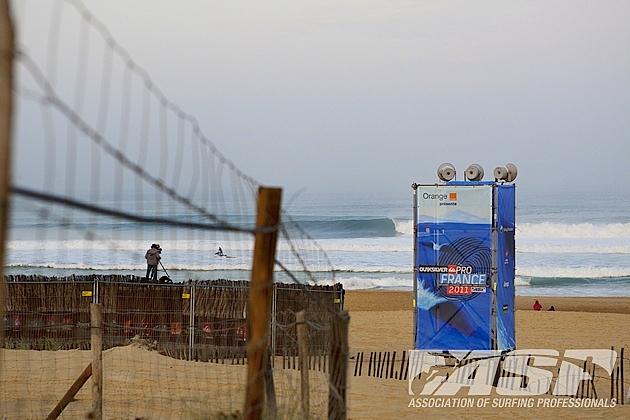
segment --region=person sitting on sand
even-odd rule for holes
[[[555,308],[552,304],[548,310],[549,311],[555,311]]]
[[[533,310],[536,311],[540,311],[542,310],[542,306],[537,299],[535,302],[533,306]]]
[[[157,244],[152,244],[150,249],[145,253],[145,258],[147,261],[147,267],[146,278],[151,280],[157,281],[157,267],[159,262],[161,258],[160,253],[161,250]]]

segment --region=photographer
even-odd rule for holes
[[[160,255],[162,250],[158,244],[152,244],[150,249],[145,253],[145,258],[147,261],[147,269],[146,276],[147,280],[152,280],[157,282],[157,267],[160,261],[161,257]]]

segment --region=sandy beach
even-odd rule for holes
[[[630,298],[603,298],[517,297],[517,348],[524,349],[549,348],[558,350],[621,347],[630,348]],[[486,418],[511,417],[548,417],[567,416],[571,418],[627,418],[630,414],[630,405],[606,409],[582,408],[563,409],[555,408],[497,408],[469,409],[447,408],[420,409],[407,407],[412,397],[407,394],[407,381],[366,377],[353,377],[349,397],[351,417],[380,419],[389,418],[416,418],[420,416],[431,418],[459,418],[482,417]],[[351,354],[360,351],[401,351],[411,349],[413,324],[411,306],[411,296],[410,292],[388,291],[349,291],[346,295],[346,306],[351,315],[350,340]],[[556,312],[530,310],[535,298],[539,300],[545,308],[553,304]]]
[[[171,418],[181,416],[203,419],[209,413],[238,411],[242,405],[245,367],[177,360],[137,347],[129,346],[109,350],[104,354],[106,415],[112,418]],[[542,304],[556,306],[557,312],[527,310],[533,298],[519,298],[517,316],[517,342],[520,349],[549,348],[558,350],[621,347],[630,348],[630,298],[569,298],[539,297]],[[408,407],[411,397],[407,392],[407,381],[353,376],[354,360],[350,360],[349,372],[349,417],[355,419],[424,418],[450,418],[547,417],[567,416],[571,418],[629,418],[630,405],[607,408],[439,408],[423,409]],[[89,360],[89,352],[76,350],[50,352],[38,351],[5,350],[0,353],[0,398],[3,402],[0,415],[12,418],[10,413],[21,412],[28,418],[39,418],[45,415],[77,376]],[[349,291],[346,295],[346,307],[351,314],[349,344],[352,357],[359,351],[402,351],[411,349],[412,323],[409,292]],[[274,378],[279,398],[285,398],[300,389],[298,371],[276,370]],[[312,407],[318,418],[325,413],[326,389],[325,374],[312,372]],[[75,418],[90,409],[89,382],[67,409],[66,417]],[[605,397],[609,391],[609,382],[602,381],[599,392]]]
[[[630,297],[568,297],[546,296],[539,297],[517,296],[516,301],[517,310],[532,310],[532,305],[537,298],[546,310],[553,305],[557,311],[615,313],[630,314]],[[346,292],[345,299],[346,308],[351,311],[389,311],[412,310],[412,293],[404,291],[353,290]]]

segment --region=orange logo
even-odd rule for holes
[[[457,192],[450,192],[449,195],[449,201],[456,201],[457,199]]]

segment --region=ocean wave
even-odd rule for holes
[[[559,254],[630,254],[630,244],[612,244],[596,243],[588,242],[576,243],[576,241],[572,241],[564,243],[544,243],[529,241],[530,242],[517,241],[516,249],[518,253]]]
[[[395,266],[335,266],[335,272],[346,273],[390,273],[407,274],[411,275],[412,271],[411,266],[407,267]]]
[[[39,264],[9,263],[6,267],[17,268],[41,268],[69,270],[74,269],[78,270],[105,271],[113,271],[117,270],[124,271],[131,271],[146,270],[147,264],[109,264],[105,263],[101,264],[95,263],[43,263]],[[236,263],[232,265],[227,264],[213,265],[187,264],[169,264],[165,267],[170,271],[228,271],[232,270],[237,271],[249,271],[252,265]]]
[[[299,225],[307,232],[316,239],[331,238],[363,238],[386,237],[392,237],[406,232],[399,232],[397,228],[405,230],[404,221],[401,221],[398,228],[396,220],[385,217],[379,218],[342,219],[308,220],[298,221]]]
[[[37,251],[76,250],[80,251],[89,250],[116,251],[144,252],[151,242],[134,240],[98,241],[76,239],[74,240],[10,240],[7,244],[8,251]],[[316,245],[309,242],[300,244],[301,250],[312,252],[318,251],[320,246],[331,253],[340,252],[412,252],[412,244],[410,240],[397,240],[397,238],[382,238],[378,240],[372,238],[364,240],[360,238],[353,239],[320,239]],[[157,239],[152,242],[159,242],[165,251],[189,251],[214,253],[219,245],[227,252],[236,251],[252,252],[253,248],[253,241],[236,241],[232,240],[222,241],[213,240]],[[280,237],[277,244],[277,251],[291,251],[291,246]]]
[[[525,238],[523,239],[536,238],[589,239],[630,239],[630,223],[614,223],[604,224],[582,223],[571,224],[561,223],[544,222],[540,223],[517,223],[517,238]]]
[[[319,238],[332,238],[391,237],[401,235],[411,236],[413,232],[413,224],[411,219],[393,218],[376,218],[372,219],[305,221],[300,223],[308,232]],[[551,238],[562,239],[623,239],[630,240],[630,223],[610,223],[606,224],[580,223],[568,224],[570,223],[541,222],[539,223],[517,223],[517,238],[528,239],[547,239]]]
[[[412,220],[398,219],[391,219],[394,223],[396,232],[401,234],[408,235],[412,235],[413,233],[413,225]]]
[[[33,263],[11,262],[6,267],[19,268],[40,268],[63,269],[94,270],[142,270],[146,269],[146,264],[121,264],[99,263],[70,262],[64,263]],[[251,269],[251,265],[249,264],[234,262],[236,263],[204,264],[173,263],[165,264],[168,270],[203,271],[223,271],[230,270],[247,271]],[[398,267],[394,266],[381,266],[369,267],[359,266],[355,267],[349,266],[344,266],[333,269],[337,273],[388,273],[407,274],[411,275],[411,268]],[[325,265],[309,267],[309,271],[317,273],[321,273],[329,271]],[[302,266],[297,264],[286,264],[285,262],[284,266],[292,271],[303,271]],[[276,271],[281,271],[280,267],[276,266]]]
[[[514,282],[516,287],[517,286],[529,286],[531,282],[531,277],[517,276],[516,275]]]
[[[630,237],[627,241],[607,240],[594,241],[585,239],[581,241],[575,239],[554,241],[549,238],[528,239],[517,236],[516,246],[517,252],[528,253],[561,254],[630,254]],[[150,244],[146,241],[128,240],[106,241],[78,240],[49,240],[45,241],[27,240],[12,240],[8,242],[7,247],[9,251],[37,251],[76,250],[85,251],[94,250],[143,252]],[[359,238],[351,239],[322,239],[318,241],[319,245],[331,255],[339,252],[368,253],[412,253],[411,237],[395,237],[377,239],[372,238],[363,240]],[[182,240],[158,240],[166,251],[185,251],[214,253],[218,246],[222,246],[224,250],[233,252],[240,251],[248,253],[253,250],[253,241]],[[277,251],[291,251],[290,245],[280,238],[277,247]],[[319,249],[317,245],[301,244],[303,251],[315,252]]]
[[[7,245],[9,251],[69,250],[91,250],[144,252],[148,248],[151,243],[150,241],[130,240],[94,240],[77,239],[73,240],[10,240]],[[184,251],[200,251],[215,252],[218,246],[222,246],[226,249],[242,251],[249,251],[253,250],[253,241],[228,241],[222,242],[214,240],[165,240],[153,240],[153,242],[159,242],[165,250]],[[284,246],[289,249],[288,245],[279,243],[279,247]],[[229,244],[229,248],[224,245]]]
[[[313,237],[324,240],[334,239],[391,238],[403,235],[411,236],[413,232],[412,219],[406,219],[382,217],[383,218],[356,219],[307,220],[299,223]],[[582,223],[573,224],[546,222],[539,223],[517,223],[516,237],[525,240],[534,239],[538,240],[561,239],[587,239],[591,240],[608,239],[618,239],[630,241],[630,223],[614,223],[604,224]],[[121,246],[145,247],[148,241],[144,240],[119,240]],[[215,238],[214,240],[202,241],[193,240],[176,242],[191,244],[213,245],[222,240]],[[54,240],[34,240],[30,241],[17,241],[25,243],[32,242],[36,246],[48,242],[54,244]],[[246,240],[235,241],[241,247],[251,248],[252,241]],[[105,240],[101,246],[110,247],[110,241]],[[66,241],[79,244],[91,241]],[[95,247],[100,245],[97,241],[92,241]]]
[[[530,278],[563,278],[586,279],[611,278],[630,277],[630,267],[589,267],[534,266],[530,267],[518,267],[516,271],[517,284],[526,285]],[[6,265],[12,268],[37,268],[91,270],[106,270],[110,271],[119,270],[127,271],[146,270],[146,264],[136,264],[80,263],[36,263],[28,264],[16,262],[12,262]],[[411,267],[387,266],[338,266],[334,271],[338,276],[349,277],[356,275],[366,278],[373,274],[375,278],[383,277],[380,274],[393,275],[392,277],[408,280],[411,276]],[[234,263],[204,264],[172,263],[167,265],[167,270],[180,271],[248,271],[252,268],[249,263],[235,262]],[[325,266],[314,266],[309,271],[316,273],[323,273],[328,271]],[[295,264],[285,264],[289,270],[298,272],[302,271],[302,266]],[[279,267],[275,267],[277,271],[281,271]]]

